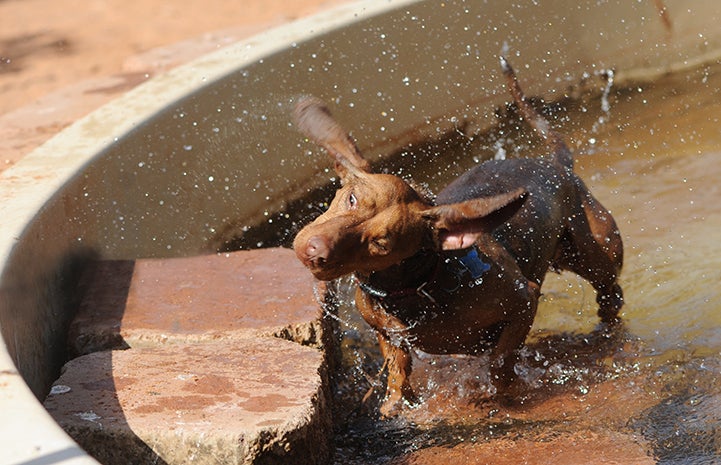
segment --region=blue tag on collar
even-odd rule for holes
[[[473,247],[467,254],[459,259],[459,260],[470,273],[474,280],[479,278],[486,272],[491,268],[490,264],[483,262],[479,256],[477,250]]]

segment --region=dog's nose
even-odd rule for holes
[[[305,253],[309,260],[317,264],[321,264],[328,258],[329,248],[327,242],[320,236],[313,236],[307,241]]]

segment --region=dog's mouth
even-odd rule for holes
[[[301,259],[302,263],[306,266],[316,279],[324,281],[330,281],[338,278],[348,273],[346,273],[328,263],[325,259],[305,260]]]
[[[341,273],[337,273],[332,271],[326,270],[315,270],[311,269],[311,273],[313,274],[316,279],[323,281],[330,281],[338,278],[344,275]]]

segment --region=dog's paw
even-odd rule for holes
[[[379,408],[379,411],[382,418],[392,418],[398,416],[404,409],[417,407],[420,403],[420,400],[413,394],[407,394],[403,396],[396,392],[387,395]]]
[[[599,294],[597,298],[597,302],[599,305],[598,315],[603,323],[610,325],[616,325],[620,323],[621,319],[619,314],[624,302],[622,289],[618,284],[614,284],[610,292],[606,294]]]

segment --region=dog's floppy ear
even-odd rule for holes
[[[527,195],[527,190],[520,188],[515,190],[489,197],[477,198],[458,203],[431,207],[423,212],[423,217],[432,224],[439,247],[445,250],[460,249],[470,247],[478,238],[482,234],[491,232],[498,226],[510,219],[522,205]]]
[[[364,172],[370,172],[370,165],[361,155],[354,141],[350,136],[337,122],[332,116],[327,106],[318,98],[308,96],[298,99],[293,114],[294,121],[301,132],[316,143],[324,148],[335,162],[335,169],[342,179]]]

